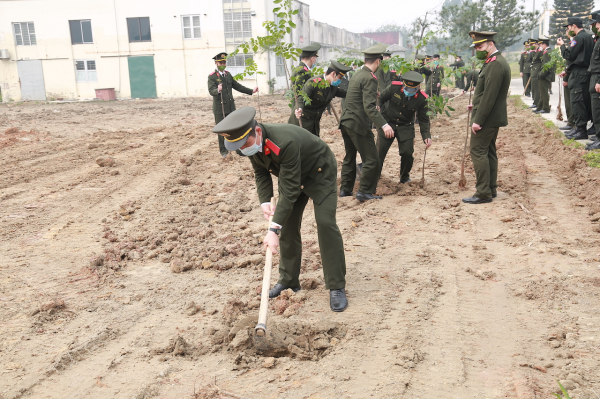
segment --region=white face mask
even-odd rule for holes
[[[256,154],[261,149],[262,145],[262,135],[259,138],[257,134],[257,136],[254,144],[246,148],[240,149],[240,150],[244,155],[248,156],[252,156]],[[261,143],[261,144],[257,144],[257,143]]]

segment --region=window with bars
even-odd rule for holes
[[[251,11],[249,2],[245,2],[233,0],[223,0],[224,8],[224,25],[225,39],[227,44],[240,44],[251,38],[252,34]]]
[[[282,56],[277,56],[276,59],[276,76],[286,76],[284,60]]]
[[[200,15],[191,15],[187,16],[182,16],[183,33],[184,39],[196,39],[201,37],[200,20]]]
[[[70,20],[69,23],[70,27],[72,44],[84,44],[93,43],[93,40],[91,24],[91,20]]]
[[[15,36],[15,41],[18,46],[25,45],[23,46],[35,45],[37,44],[36,40],[36,36],[33,22],[22,22],[20,23],[13,23],[13,27]]]
[[[142,17],[138,18],[127,18],[127,22],[129,38],[129,42],[147,42],[151,41],[151,31],[150,26],[149,17]]]
[[[253,59],[253,55],[249,54],[240,54],[242,55],[237,55],[227,58],[227,70],[234,76],[239,73],[243,72],[246,66],[246,59]]]
[[[96,65],[95,60],[75,60],[76,74],[76,82],[97,82],[97,76]]]

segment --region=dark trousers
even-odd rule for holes
[[[470,147],[470,154],[473,164],[476,176],[476,192],[473,196],[483,199],[491,199],[492,195],[497,193],[498,158],[496,152],[496,140],[499,132],[499,128],[488,128],[484,127],[476,133],[478,134],[471,134]]]
[[[537,110],[550,111],[550,106],[549,102],[550,100],[549,93],[551,82],[545,79],[538,79],[538,86],[540,94],[540,102],[536,103],[537,107]]]
[[[540,99],[539,83],[538,76],[538,72],[536,71],[537,72],[531,74],[531,84],[530,82],[531,89],[531,93],[533,100],[533,104],[538,105],[539,105]]]
[[[343,161],[341,175],[341,190],[352,193],[356,177],[356,154],[359,153],[361,157],[363,166],[362,175],[360,181],[359,191],[366,193],[375,194],[380,172],[380,163],[377,150],[374,139],[374,134],[369,130],[364,133],[358,133],[342,125],[341,130],[346,153]]]
[[[598,74],[593,74],[591,80],[590,78],[589,90],[591,101],[591,110],[592,118],[594,125],[596,129],[596,137],[600,137],[600,93],[597,93],[595,89],[595,84],[598,80]]]
[[[414,160],[413,154],[414,152],[414,139],[400,141],[396,132],[395,137],[389,138],[386,137],[382,130],[378,129],[377,145],[379,158],[382,169],[387,154],[394,140],[398,140],[398,148],[401,159],[400,168],[400,181],[407,181],[410,177],[410,172],[412,168]]]
[[[463,74],[461,72],[460,76],[456,77],[455,80],[455,87],[460,89],[464,90],[465,86],[465,79]]]
[[[222,156],[227,156],[229,152],[225,147],[224,142],[224,137],[220,135],[218,135],[219,151],[221,155]],[[221,114],[214,114],[215,120],[215,125],[221,122],[224,118],[225,117]]]
[[[337,195],[335,179],[333,179],[332,192],[319,204],[313,202],[315,218],[317,224],[318,238],[326,288],[331,290],[345,288],[346,263],[342,236],[336,221]],[[302,249],[301,228],[303,212],[310,198],[302,191],[294,204],[290,215],[281,231],[280,244],[279,284],[293,288],[300,287],[299,279],[302,257]]]
[[[575,126],[579,127],[587,125],[587,123],[591,118],[591,100],[589,91],[590,77],[589,73],[582,68],[575,68],[570,74],[568,83],[570,91],[572,114],[573,112],[573,122]]]
[[[571,99],[570,90],[567,85],[566,87],[562,86],[563,91],[564,95],[564,100],[563,100],[565,107],[567,117],[567,121],[570,125],[574,125],[572,109],[571,104]],[[562,85],[562,81],[558,83]]]
[[[524,90],[525,88],[525,94],[526,96],[530,96],[531,94],[531,84],[529,81],[530,77],[530,73],[527,73],[523,72],[523,77],[522,75]],[[529,86],[528,84],[529,82]]]

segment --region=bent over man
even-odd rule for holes
[[[254,118],[256,111],[251,107],[244,107],[232,113],[211,131],[224,137],[227,150],[239,150],[250,159],[254,170],[257,191],[265,219],[274,216],[263,244],[275,253],[280,245],[281,251],[279,270],[279,281],[269,293],[269,298],[277,297],[284,290],[290,288],[297,292],[300,288],[299,278],[302,256],[301,223],[304,210],[310,197],[313,203],[326,288],[330,290],[330,308],[336,312],[344,311],[348,305],[345,292],[346,264],[342,237],[336,222],[337,192],[337,164],[334,154],[324,142],[303,128],[288,124],[258,124]],[[279,196],[275,210],[271,211],[270,199],[273,195],[273,184],[271,174],[278,177]]]

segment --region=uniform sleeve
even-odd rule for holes
[[[232,88],[237,91],[245,94],[252,95],[253,89],[251,89],[242,85],[231,76],[232,82]]]
[[[524,54],[521,54],[521,56],[519,60],[519,66],[520,72],[523,72],[524,64],[525,59]]]
[[[298,94],[300,90],[303,90],[304,86],[306,83],[310,78],[311,77],[310,72],[304,71],[302,68],[300,72],[296,75],[296,80],[294,83],[295,91],[296,95]]]
[[[344,98],[347,96],[347,93],[346,89],[339,86],[335,87],[336,91],[335,92],[335,97],[339,97]]]
[[[423,67],[421,67],[419,71],[420,73],[426,75],[424,76],[429,76],[433,73],[432,72],[429,68]]]
[[[480,102],[475,113],[475,117],[473,119],[473,123],[483,126],[491,111],[497,99],[501,87],[504,80],[503,74],[504,74],[503,68],[499,62],[492,62],[487,65],[488,70],[485,75],[485,88]]]
[[[276,209],[273,218],[274,223],[284,226],[292,211],[293,206],[301,192],[301,157],[299,144],[295,142],[290,142],[287,146],[281,150],[280,157],[282,161],[280,165],[279,180],[279,196]]]
[[[315,85],[319,84],[312,79],[308,79],[304,85],[303,91],[311,100],[312,102],[315,89]],[[300,108],[304,109],[306,105],[305,100],[302,95],[298,95],[298,108]]]
[[[421,135],[423,140],[431,138],[430,131],[430,117],[426,114],[429,110],[427,104],[426,100],[418,110],[417,115],[419,122],[419,127]]]
[[[574,46],[570,47],[570,44],[568,48],[565,43],[561,47],[561,53],[564,59],[568,60],[569,61],[574,61],[577,57],[579,52],[582,48],[584,44],[582,39],[579,43],[578,41]]]
[[[391,100],[391,93],[392,85],[390,85],[384,89],[383,92],[380,93],[380,101],[384,103],[390,100]]]
[[[254,170],[257,192],[259,199],[259,203],[270,202],[273,195],[273,184],[271,174],[263,167],[259,165],[250,157],[251,164]]]
[[[544,67],[546,63],[550,62],[551,58],[549,54],[544,54],[541,61],[542,65],[539,74],[538,78],[541,79],[545,79],[549,74],[553,72],[553,68],[550,68],[545,71],[544,72]]]
[[[218,87],[218,85],[216,79],[213,78],[213,75],[209,75],[208,80],[208,86],[209,94],[214,97],[219,96]]]
[[[443,67],[441,67],[441,79],[444,79],[445,75],[445,71]]]
[[[385,119],[377,109],[376,107],[377,101],[377,80],[368,78],[363,88],[363,106],[364,110],[368,117],[378,128],[382,128],[387,123]]]

